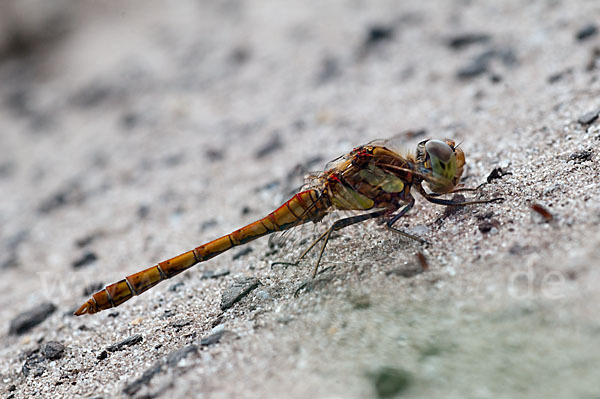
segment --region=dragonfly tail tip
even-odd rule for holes
[[[90,303],[90,301],[87,301],[87,302],[80,306],[74,313],[74,315],[79,316],[86,314],[89,314],[96,313]]]

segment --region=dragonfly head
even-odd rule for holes
[[[443,141],[431,139],[420,142],[417,148],[417,161],[424,170],[424,174],[431,177],[426,179],[430,189],[436,193],[445,193],[453,190],[460,180],[465,162],[464,151],[456,146],[454,141],[450,140]]]

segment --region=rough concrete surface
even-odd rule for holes
[[[598,148],[600,141],[600,4],[597,0],[401,1],[370,0],[304,1],[256,0],[54,2],[19,0],[0,4],[0,335],[0,393],[3,398],[57,397],[340,398],[396,397],[417,398],[597,398],[600,394],[600,184]],[[376,220],[342,230],[329,243],[317,281],[294,298],[294,291],[309,278],[316,252],[296,267],[271,265],[276,261],[294,261],[315,231],[309,226],[291,237],[285,247],[274,250],[264,238],[205,262],[114,309],[78,318],[71,313],[98,288],[241,227],[275,209],[301,185],[305,173],[372,139],[396,136],[411,150],[424,137],[454,137],[467,154],[466,187],[482,184],[496,167],[503,171],[473,197],[505,197],[505,202],[448,210],[417,197],[417,206],[398,224],[430,242],[426,246],[388,233]],[[222,312],[222,296],[235,282],[253,278],[260,283]]]

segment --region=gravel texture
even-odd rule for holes
[[[401,1],[381,0],[317,2],[262,0],[51,2],[4,1],[0,6],[0,321],[0,395],[4,398],[58,397],[249,398],[426,398],[592,398],[600,396],[600,157],[600,36],[597,31],[600,3],[595,0]],[[473,187],[489,179],[476,198],[505,197],[505,202],[449,210],[420,199],[398,226],[423,237],[429,244],[405,241],[372,221],[334,233],[316,280],[307,285],[316,252],[296,266],[272,265],[276,261],[293,262],[315,233],[336,219],[334,214],[315,229],[309,225],[292,235],[282,249],[260,239],[199,265],[115,309],[81,317],[71,315],[92,291],[252,222],[278,207],[300,186],[304,175],[360,144],[382,137],[398,137],[411,150],[425,137],[454,138],[466,152],[468,166],[463,184]],[[222,297],[238,281],[254,282],[234,296],[229,308],[222,308]]]

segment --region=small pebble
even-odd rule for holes
[[[28,357],[25,363],[22,367],[22,372],[25,377],[31,376],[35,377],[39,377],[44,373],[45,367],[41,365],[44,359],[40,354],[36,353]]]
[[[246,247],[244,248],[233,255],[231,259],[236,260],[252,252],[254,250],[250,247]]]
[[[65,347],[64,345],[57,341],[49,341],[42,347],[42,352],[45,358],[51,360],[56,360],[60,358],[64,355]]]
[[[216,271],[212,270],[208,270],[204,271],[202,276],[201,279],[207,279],[211,278],[214,279],[229,275],[231,271],[227,270]]]
[[[266,157],[270,155],[283,147],[283,143],[278,132],[274,132],[270,139],[266,140],[264,144],[255,151],[254,156],[257,159],[261,159]]]
[[[83,255],[74,261],[73,260],[72,266],[75,268],[79,268],[90,264],[96,261],[98,258],[96,254],[90,251],[86,251]]]
[[[189,325],[192,323],[192,320],[188,319],[181,319],[173,321],[169,324],[170,326],[178,329]]]
[[[260,282],[256,277],[249,277],[245,278],[240,278],[236,279],[232,285],[222,294],[221,304],[220,306],[221,310],[225,310],[231,307],[235,303],[240,300],[253,290],[257,288]]]
[[[126,386],[122,391],[129,396],[135,395],[142,387],[147,385],[156,375],[162,372],[165,366],[170,367],[175,367],[183,359],[193,353],[197,353],[198,347],[192,344],[172,352],[162,359],[157,361],[149,368],[143,372],[142,376]]]
[[[185,358],[189,355],[198,351],[198,346],[193,344],[184,347],[180,349],[173,351],[167,355],[166,360],[166,364],[171,367],[176,366],[181,360]]]
[[[590,149],[584,149],[586,150],[581,150],[574,152],[570,154],[569,159],[570,161],[574,161],[577,163],[581,163],[592,159],[594,152]]]
[[[130,396],[132,396],[140,390],[144,386],[148,384],[154,376],[162,371],[162,361],[156,361],[149,369],[145,370],[141,377],[126,386],[123,390],[124,393]]]
[[[392,39],[394,35],[394,29],[392,26],[378,25],[373,25],[368,28],[366,37],[364,43],[364,47],[368,47],[382,42],[387,41]]]
[[[168,289],[169,291],[174,292],[178,291],[179,288],[184,286],[186,284],[183,282],[178,282],[176,283],[171,285]]]
[[[128,346],[131,346],[139,343],[143,341],[143,338],[141,334],[136,334],[116,344],[111,345],[105,348],[109,351],[113,352],[121,350]]]
[[[10,321],[9,334],[14,335],[19,335],[28,331],[42,322],[57,309],[54,304],[48,302],[39,305],[32,309],[26,311],[20,314],[12,320]]]
[[[583,125],[588,125],[592,123],[598,118],[600,110],[596,110],[584,114],[582,115],[578,118],[578,122]]]
[[[200,344],[202,346],[210,346],[215,344],[218,343],[223,336],[225,332],[225,330],[224,329],[220,329],[218,330],[207,337],[201,339]]]
[[[478,226],[479,230],[483,233],[491,233],[492,229],[496,229],[496,233],[497,232],[499,224],[498,220],[492,219],[487,219],[482,221],[481,221]]]
[[[451,37],[447,40],[447,44],[451,49],[457,50],[465,48],[473,44],[478,43],[482,43],[490,41],[491,36],[487,34],[483,33],[463,33]]]
[[[598,33],[598,27],[594,24],[590,23],[579,30],[576,34],[576,38],[578,41],[582,41],[594,36]]]

